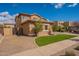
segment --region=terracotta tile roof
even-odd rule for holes
[[[23,13],[19,13],[18,17],[19,16],[24,15],[25,16],[29,16],[30,18],[31,15]]]

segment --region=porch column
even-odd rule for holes
[[[33,33],[33,28],[35,27],[34,24],[29,24],[29,33]]]

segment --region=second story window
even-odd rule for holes
[[[33,21],[38,21],[40,19],[38,18],[33,18]]]
[[[21,16],[21,21],[23,22],[29,19],[28,18],[27,16],[26,16]]]

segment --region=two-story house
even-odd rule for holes
[[[35,26],[34,24],[36,24],[34,23],[40,20],[42,24],[42,29],[39,33],[39,35],[48,35],[49,31],[52,33],[52,27],[53,23],[48,21],[48,20],[36,14],[32,14],[32,15],[22,13],[18,15],[18,17],[17,15],[15,20],[16,24],[15,26],[16,28],[16,32],[22,35],[33,35],[34,34],[33,29]]]

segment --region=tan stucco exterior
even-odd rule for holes
[[[52,23],[54,23],[54,25],[55,25],[63,27],[64,25],[64,21],[56,21]]]
[[[13,24],[9,24],[5,23],[7,24],[2,24],[0,27],[0,35],[7,36],[12,36],[13,34],[14,25]]]
[[[13,34],[13,29],[14,25],[8,24],[4,24],[4,29],[3,27],[4,32],[4,36],[12,36]]]
[[[69,26],[79,26],[79,22],[74,22],[70,21],[69,24]]]
[[[16,28],[19,28],[19,29],[22,28],[23,29],[23,33],[24,35],[34,34],[33,29],[35,27],[35,23],[36,21],[41,21],[42,22],[41,24],[42,24],[42,29],[40,33],[42,32],[43,35],[43,32],[46,34],[47,34],[47,36],[49,31],[51,31],[52,32],[52,25],[51,24],[53,24],[52,22],[49,22],[45,19],[40,16],[35,14],[29,15],[28,14],[19,14],[18,16],[16,16]],[[45,27],[47,27],[47,29],[45,30]],[[24,18],[21,18],[21,17],[24,17]],[[24,19],[24,22],[23,22],[23,19]],[[47,25],[47,26],[44,25]],[[24,19],[25,18],[25,19]],[[19,21],[19,22],[18,21]]]
[[[29,24],[27,22],[26,24],[22,24],[21,27],[23,30],[23,34],[26,35],[29,33]]]
[[[64,25],[71,26],[79,26],[79,22],[73,22],[71,21],[67,22],[61,21],[57,21],[52,23],[54,23],[54,25],[55,25],[63,27]]]

